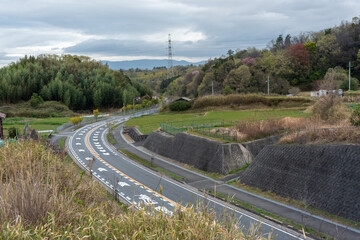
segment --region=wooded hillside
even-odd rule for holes
[[[351,89],[357,88],[360,75],[360,19],[356,17],[350,22],[343,22],[339,26],[323,30],[319,32],[303,33],[297,36],[285,35],[280,35],[274,40],[270,42],[267,49],[248,48],[247,50],[228,51],[226,56],[209,60],[205,65],[199,67],[189,66],[188,68],[182,67],[182,73],[176,69],[175,79],[166,79],[166,68],[163,69],[161,77],[155,78],[159,73],[158,69],[142,71],[129,71],[125,73],[145,83],[151,82],[152,87],[157,91],[164,92],[170,96],[185,96],[196,97],[211,94],[213,85],[215,94],[248,93],[267,93],[267,76],[270,78],[270,93],[287,94],[291,88],[297,87],[303,90],[310,90],[317,89],[321,80],[332,79],[336,83],[335,87],[348,90],[348,66],[351,61],[351,74],[352,78]]]
[[[132,81],[120,71],[109,70],[108,66],[84,56],[73,56],[41,55],[36,58],[32,56],[28,57],[26,56],[18,61],[0,69],[0,103],[13,103],[29,100],[34,93],[40,95],[45,101],[50,100],[59,101],[64,103],[70,108],[74,110],[90,109],[101,107],[121,107],[125,104],[132,104],[134,97],[143,96],[147,94],[151,96],[152,92],[149,88],[137,82]]]

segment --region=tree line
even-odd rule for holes
[[[320,83],[325,80],[333,80],[336,88],[342,88],[348,91],[348,64],[351,63],[351,90],[357,89],[360,73],[360,19],[356,17],[350,22],[343,22],[338,26],[317,32],[303,33],[297,36],[285,35],[280,35],[269,43],[266,49],[258,49],[251,47],[245,50],[229,50],[227,54],[215,59],[211,59],[205,64],[199,67],[189,66],[182,71],[175,79],[163,79],[166,75],[166,69],[161,70],[157,69],[143,71],[139,70],[125,73],[140,79],[145,83],[150,81],[153,89],[171,96],[185,96],[196,97],[211,94],[213,90],[215,94],[248,93],[267,93],[267,79],[270,79],[270,93],[287,94],[291,88],[299,88],[303,90],[311,90],[319,88]],[[162,76],[161,80],[152,77],[156,75],[160,76],[161,71]]]
[[[57,55],[39,55],[38,57],[30,56],[26,56],[18,61],[0,69],[0,103],[16,103],[20,101],[28,101],[32,97],[34,93],[39,95],[44,101],[58,101],[63,103],[73,110],[82,110],[102,107],[106,108],[113,107],[121,107],[127,104],[132,104],[134,98],[147,95],[151,96],[152,92],[148,87],[135,81],[131,81],[122,71],[116,71],[109,69],[107,65],[103,65],[99,62],[91,59],[85,56]]]

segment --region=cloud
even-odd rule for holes
[[[274,39],[280,34],[287,34],[296,35],[302,32],[316,31],[335,26],[340,24],[342,20],[349,20],[360,13],[360,2],[355,0],[320,0],[288,1],[280,0],[266,1],[254,0],[250,1],[236,0],[195,0],[135,0],[129,1],[101,0],[20,0],[4,1],[0,0],[0,45],[3,53],[0,57],[0,66],[15,60],[20,56],[29,55],[37,55],[43,53],[68,54],[79,54],[92,56],[98,58],[136,59],[143,57],[166,58],[168,34],[170,33],[173,43],[173,55],[178,59],[206,59],[224,54],[230,49],[242,49],[252,46],[259,48],[264,48],[270,40]]]

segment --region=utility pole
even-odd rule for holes
[[[352,90],[351,89],[351,74],[350,76],[351,68],[351,61],[349,61],[349,87],[348,91]]]
[[[270,94],[270,87],[269,80],[269,76],[268,74],[267,80],[268,94],[269,96]]]
[[[168,64],[167,75],[167,79],[172,78],[173,76],[173,71],[172,66],[173,68],[172,57],[172,53],[171,38],[171,34],[168,34]]]
[[[212,83],[212,95],[214,95],[214,89],[213,80]]]

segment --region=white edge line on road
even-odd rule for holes
[[[213,202],[211,203],[217,204],[223,207],[245,216],[257,222],[259,222],[269,227],[277,230],[284,233],[297,239],[304,239],[302,238],[294,235],[283,230],[268,223],[259,221],[259,220],[253,217],[221,203],[209,198],[207,198],[207,200]],[[199,197],[203,199],[205,199],[203,196],[198,193],[194,191],[169,180],[165,178],[162,179],[181,188],[194,194]],[[72,139],[74,135],[75,135],[84,128],[87,126],[85,126],[75,131],[75,133],[70,137],[69,142],[70,142],[69,146],[73,155],[75,153],[72,147]],[[159,177],[157,175],[141,166],[135,165],[138,167],[157,177]],[[106,124],[106,121],[102,121],[97,123],[92,127],[99,127],[100,124]],[[124,157],[124,159],[132,164],[135,164],[130,160]],[[87,134],[86,134],[84,138],[84,142],[86,138]],[[80,165],[82,165],[88,170],[83,164]],[[107,144],[103,144],[106,145],[108,148]],[[97,178],[100,180],[100,178],[96,177]],[[102,160],[105,162],[107,161]],[[163,196],[166,198],[168,197]],[[131,204],[133,203],[128,202]]]

